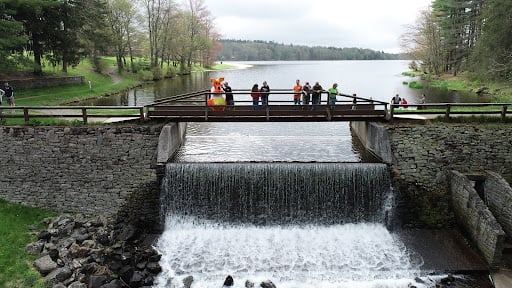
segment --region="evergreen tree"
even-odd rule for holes
[[[479,77],[500,80],[512,80],[512,12],[512,1],[508,0],[486,0],[482,15],[482,34],[478,41],[474,52],[472,55],[472,69]]]

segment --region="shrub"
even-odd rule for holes
[[[409,87],[413,89],[423,89],[423,85],[422,84],[415,81],[409,83]]]

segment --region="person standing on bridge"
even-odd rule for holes
[[[300,105],[301,103],[302,90],[302,86],[299,79],[297,79],[296,82],[295,86],[293,87],[294,95],[294,105]]]
[[[392,98],[390,102],[392,103],[390,104],[397,105],[401,104],[401,100],[402,100],[399,95],[400,94],[397,94],[393,97]]]
[[[251,96],[253,100],[253,110],[256,111],[258,110],[259,101],[260,97],[260,90],[259,92],[258,84],[254,84],[251,90]]]
[[[225,93],[226,101],[226,105],[227,105],[229,110],[232,110],[234,107],[234,99],[232,91],[232,88],[230,87],[228,82],[224,82],[223,85],[223,89]]]
[[[266,81],[263,81],[262,85],[260,89],[260,93],[261,103],[263,107],[264,110],[268,104],[268,98],[270,90],[270,89]]]
[[[311,97],[311,90],[312,88],[309,82],[306,82],[302,89],[303,91],[303,101],[304,105],[309,105]]]
[[[334,83],[332,87],[328,89],[329,95],[328,94],[328,99],[330,107],[330,110],[334,110],[335,109],[335,105],[337,101],[336,97],[339,95],[341,95],[339,91],[338,90],[338,84],[336,83]]]
[[[316,106],[320,104],[321,102],[321,94],[323,90],[322,86],[318,83],[320,82],[315,82],[315,84],[312,88],[312,106],[311,110],[316,110]]]
[[[403,97],[401,103],[403,106],[402,105],[403,109],[408,109],[408,105],[407,105],[408,103],[406,99],[404,98]]]

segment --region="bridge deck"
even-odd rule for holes
[[[190,106],[158,106],[148,111],[149,118],[165,118],[174,121],[191,121],[198,122],[215,121],[219,122],[226,121],[236,121],[241,122],[248,121],[252,122],[267,121],[275,122],[294,121],[305,121],[303,122],[316,121],[382,121],[386,119],[386,111],[382,110],[374,110],[374,105],[370,104],[361,104],[357,105],[337,105],[331,110],[328,105],[318,105],[314,111],[311,105],[272,105],[265,107],[260,106],[258,110],[254,111],[252,106],[243,106],[227,107],[222,111],[213,111],[212,107]]]

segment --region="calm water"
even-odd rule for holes
[[[180,162],[351,162],[372,161],[371,156],[366,155],[358,140],[352,138],[348,122],[339,122],[333,123],[325,122],[313,123],[309,122],[299,123],[295,122],[285,123],[241,123],[235,122],[233,123],[189,123],[187,129],[186,142],[178,152],[175,161]]]
[[[433,103],[446,102],[486,102],[490,100],[479,97],[473,93],[446,91],[430,88],[426,88],[422,90],[411,89],[402,82],[418,81],[417,79],[401,75],[401,73],[408,70],[408,61],[278,61],[256,62],[247,62],[225,63],[245,68],[222,71],[202,72],[160,81],[155,84],[140,87],[119,95],[81,102],[80,105],[108,105],[139,106],[148,104],[157,99],[210,88],[210,78],[224,77],[229,82],[233,89],[250,89],[254,83],[260,84],[266,80],[271,89],[291,89],[294,85],[296,79],[300,79],[303,85],[308,80],[312,86],[316,80],[326,89],[331,87],[333,83],[338,83],[340,91],[345,94],[356,94],[361,97],[370,98],[387,102],[397,93],[407,99],[409,103],[417,103],[422,93],[427,94],[427,102]],[[251,100],[247,94],[242,96],[235,96],[235,100]]]

